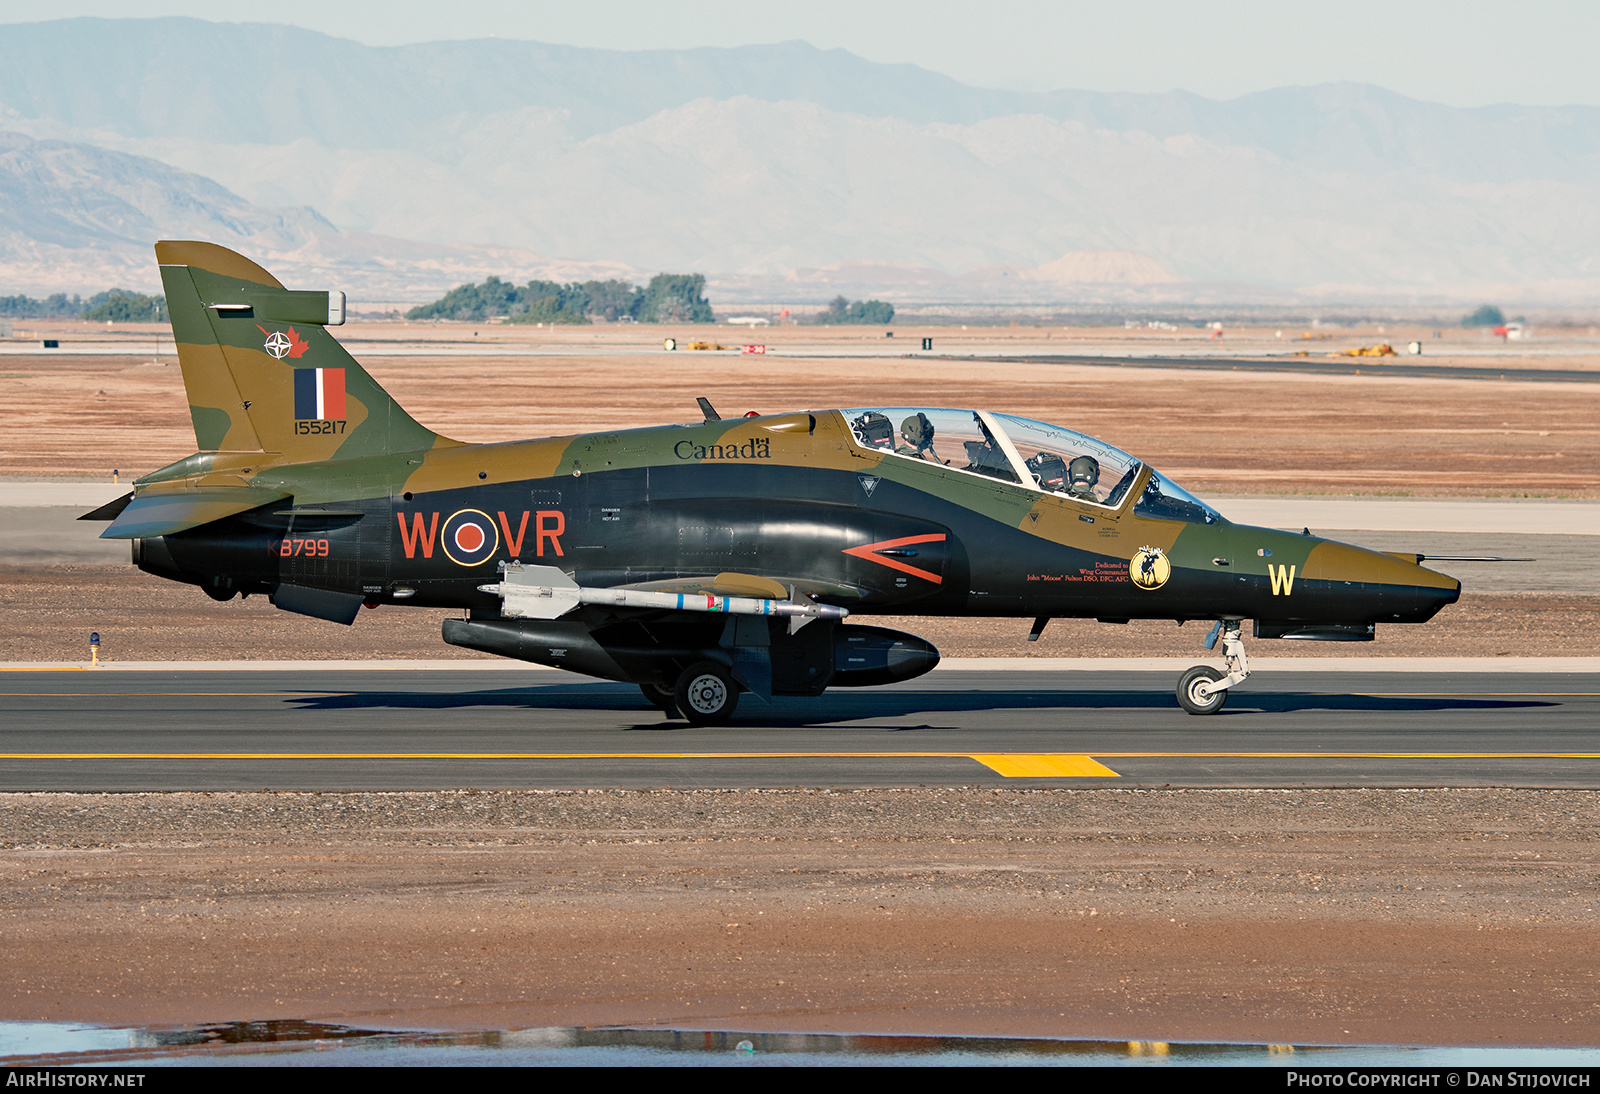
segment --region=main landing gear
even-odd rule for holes
[[[709,661],[693,664],[678,676],[675,687],[647,682],[639,685],[645,699],[660,709],[670,718],[680,716],[695,726],[723,724],[731,718],[738,701],[738,686],[725,666]]]
[[[724,724],[730,719],[737,705],[739,692],[731,673],[725,666],[711,661],[704,661],[690,666],[678,678],[674,694],[676,708],[691,725],[699,726]]]
[[[1247,678],[1250,672],[1241,634],[1243,623],[1239,620],[1220,619],[1208,635],[1205,644],[1208,649],[1213,649],[1220,633],[1227,670],[1225,674],[1208,665],[1197,665],[1185,671],[1180,678],[1176,690],[1177,700],[1182,709],[1192,715],[1213,714],[1221,710],[1228,696],[1228,689]]]

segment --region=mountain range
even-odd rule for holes
[[[72,279],[102,269],[132,280],[155,234],[204,234],[278,260],[293,275],[338,276],[370,296],[416,299],[456,276],[646,276],[660,269],[705,271],[725,299],[823,299],[843,287],[901,299],[995,301],[1212,299],[1593,302],[1600,293],[1600,108],[1501,106],[1465,109],[1420,102],[1363,84],[1285,88],[1220,102],[1188,94],[1023,93],[975,88],[911,65],[883,65],[797,42],[727,49],[621,52],[492,39],[374,48],[292,27],[176,19],[78,19],[0,26],[0,193],[0,274],[17,286],[104,288]]]

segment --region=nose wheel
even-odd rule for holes
[[[1192,715],[1215,714],[1225,705],[1229,689],[1249,676],[1250,671],[1242,640],[1240,620],[1220,620],[1207,636],[1206,648],[1213,649],[1220,633],[1227,671],[1223,672],[1209,665],[1196,665],[1185,671],[1180,678],[1176,690],[1177,702],[1185,712]]]
[[[1225,678],[1225,674],[1210,666],[1198,665],[1185,671],[1180,678],[1176,691],[1178,703],[1185,712],[1194,715],[1212,714],[1220,710],[1225,704],[1228,694],[1227,688],[1216,688],[1217,683]]]

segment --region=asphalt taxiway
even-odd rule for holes
[[[116,791],[316,789],[1010,785],[1270,787],[1275,786],[1475,786],[1600,787],[1600,671],[1585,658],[1584,671],[1271,668],[1240,687],[1220,715],[1191,718],[1173,701],[1174,672],[1111,667],[1075,672],[950,667],[898,686],[830,692],[820,699],[744,700],[729,727],[693,728],[648,706],[634,688],[546,670],[432,667],[401,672],[348,667],[117,671],[11,669],[0,674],[0,791]]]

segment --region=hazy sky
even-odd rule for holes
[[[289,23],[374,45],[496,36],[624,50],[736,45],[801,39],[823,48],[841,47],[873,61],[917,64],[974,85],[1030,90],[1162,91],[1180,89],[1219,99],[1279,86],[1349,80],[1383,86],[1416,98],[1462,106],[1499,102],[1600,105],[1600,3],[1595,0],[1178,0],[915,0],[459,0],[447,5],[434,0],[107,0],[0,0],[0,23],[89,15],[108,17],[187,15],[221,21]]]

